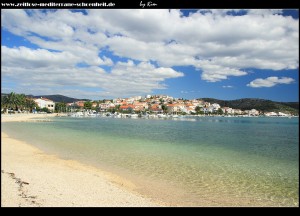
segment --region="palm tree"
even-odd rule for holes
[[[58,112],[66,112],[66,103],[60,102],[58,103],[56,103],[55,107],[55,111]]]
[[[25,94],[17,94],[17,99],[18,101],[17,108],[21,108],[22,111],[26,106],[26,98]]]
[[[16,94],[13,92],[10,93],[10,94],[4,97],[4,107],[12,109],[16,107],[17,106],[19,102],[18,103],[18,98]]]
[[[10,93],[10,94],[3,97],[1,103],[1,107],[8,109],[19,110],[19,109],[23,110],[27,108],[31,110],[30,111],[36,106],[37,106],[34,100],[26,97],[24,94],[17,94],[13,92]]]
[[[7,112],[8,105],[7,100],[7,96],[1,96],[1,109],[3,109]]]
[[[31,98],[26,98],[25,101],[25,107],[29,109],[29,112],[32,112],[33,108],[38,106],[35,101]]]

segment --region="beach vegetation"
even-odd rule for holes
[[[11,94],[6,95],[1,98],[1,107],[5,113],[6,112],[13,113],[16,111],[18,112],[25,111],[27,111],[25,110],[32,112],[32,109],[37,106],[37,105],[33,99],[32,98],[28,98],[23,94],[17,94],[13,92],[9,93]],[[10,112],[9,111],[10,109]]]
[[[26,109],[30,112],[32,112],[35,106],[36,108],[37,106],[37,105],[35,101],[31,98],[25,98],[25,109]]]
[[[19,103],[19,99],[17,95],[13,92],[11,92],[11,93],[4,97],[3,100],[3,104],[4,108],[6,108],[8,110],[12,110],[17,109],[17,107]]]

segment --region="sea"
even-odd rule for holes
[[[94,166],[129,180],[135,184],[135,191],[156,201],[162,202],[169,206],[299,206],[299,118],[267,117],[188,117],[173,119],[157,119],[97,117],[92,118],[54,117],[52,122],[10,122],[2,123],[2,131],[14,138],[23,140],[50,154],[54,154],[64,159],[75,160]]]

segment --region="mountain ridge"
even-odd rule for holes
[[[72,103],[72,102],[81,101],[91,101],[88,99],[79,99],[66,96],[58,94],[56,95],[45,95],[31,96],[34,98],[38,98],[43,97],[51,100],[55,102]]]
[[[26,97],[35,98],[41,98],[41,97],[49,99],[55,102],[59,102],[70,103],[78,101],[91,101],[88,99],[79,99],[66,96],[58,94],[54,95],[39,95],[35,96],[30,94],[31,95],[25,95]],[[8,93],[1,93],[1,97],[8,95],[10,94]]]

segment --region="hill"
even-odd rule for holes
[[[88,99],[80,99],[69,97],[62,95],[40,95],[36,96],[32,95],[26,95],[26,97],[35,98],[40,98],[42,97],[47,98],[55,102],[72,103],[72,102],[81,101],[91,101]],[[10,94],[7,93],[1,93],[1,98]]]
[[[270,111],[277,112],[287,112],[295,114],[299,114],[299,102],[277,102],[269,100],[254,98],[246,98],[234,100],[222,100],[211,98],[200,98],[201,100],[212,103],[217,103],[222,107],[230,107],[236,109],[247,110],[254,109],[265,112],[272,112]]]
[[[73,102],[80,101],[90,101],[87,99],[81,99],[73,98],[61,95],[40,95],[38,96],[34,96],[32,97],[37,98],[44,97],[54,101],[55,102],[71,103]]]

